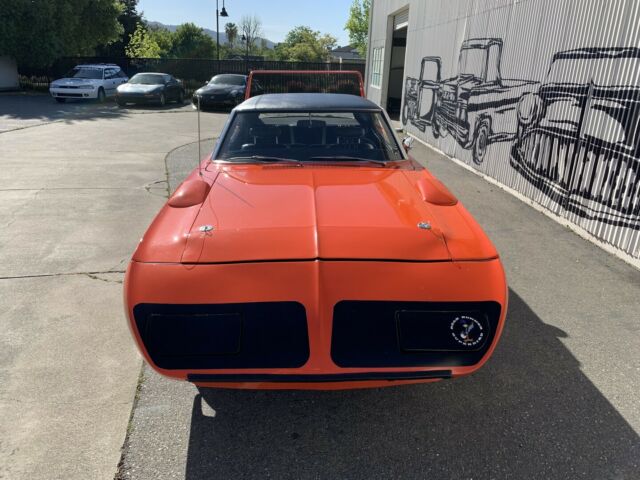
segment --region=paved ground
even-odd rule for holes
[[[164,113],[170,112],[175,113],[182,113],[191,111],[190,103],[180,106],[171,103],[165,107],[148,106],[130,107],[123,109],[119,108],[113,101],[107,100],[103,105],[92,101],[76,100],[69,100],[64,104],[58,104],[48,95],[33,93],[17,92],[19,93],[0,93],[0,133],[13,130],[32,127],[50,123],[59,123],[72,124],[82,121],[93,121],[128,114],[156,114],[160,111]]]
[[[504,192],[420,145],[413,152],[449,185],[484,226],[502,253],[511,289],[510,312],[503,340],[489,364],[473,377],[439,384],[350,392],[250,392],[198,389],[188,384],[166,380],[145,368],[119,475],[123,478],[145,479],[172,478],[561,478],[636,479],[640,470],[640,338],[637,318],[640,305],[640,272],[605,253]],[[164,155],[172,189],[189,169],[195,150],[195,115],[186,109],[177,113],[117,112],[109,116],[71,115],[59,123],[0,134],[0,222],[9,226],[0,232],[0,276],[53,274],[45,277],[0,280],[0,382],[0,478],[109,478],[115,468],[130,409],[139,364],[122,320],[120,274],[89,274],[120,269],[166,193]],[[216,137],[223,115],[205,115],[205,137]],[[0,126],[5,117],[0,96]]]
[[[167,151],[196,139],[196,116],[188,106],[167,108],[160,112],[149,109],[118,110],[112,104],[98,105],[94,103],[58,105],[46,96],[1,95],[0,104],[0,184],[0,386],[0,479],[113,479],[119,459],[141,366],[124,321],[122,302],[122,272],[141,234],[164,201],[167,193],[165,161]],[[203,114],[203,131],[218,131],[225,115]]]

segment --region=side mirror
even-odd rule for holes
[[[410,137],[405,137],[402,141],[403,149],[404,147],[405,152],[409,152],[410,149],[411,151],[414,142],[414,138]]]

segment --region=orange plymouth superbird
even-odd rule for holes
[[[126,310],[134,339],[147,362],[161,374],[207,387],[267,389],[335,389],[376,387],[434,381],[467,375],[479,369],[492,355],[503,328],[507,305],[507,285],[498,252],[468,211],[440,181],[410,156],[394,132],[383,108],[355,95],[318,93],[264,94],[245,101],[233,110],[213,151],[171,196],[140,241],[127,270],[124,288]]]

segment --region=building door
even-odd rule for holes
[[[392,46],[388,73],[387,101],[386,108],[390,116],[395,119],[399,117],[402,100],[402,93],[404,78],[404,69],[406,48],[408,21],[409,10],[408,9],[394,16],[393,23],[393,32],[391,46]]]

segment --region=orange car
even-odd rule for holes
[[[505,275],[496,249],[470,214],[432,174],[406,154],[382,109],[368,100],[353,95],[311,93],[307,94],[268,94],[249,99],[233,110],[214,150],[179,187],[153,221],[129,263],[124,287],[126,308],[133,337],[149,365],[163,375],[211,387],[272,389],[333,389],[375,387],[434,381],[470,374],[482,366],[493,353],[503,327],[508,302]]]

